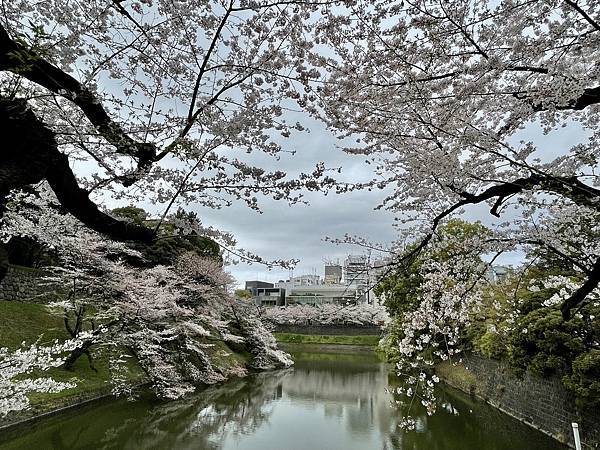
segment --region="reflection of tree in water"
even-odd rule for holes
[[[105,431],[106,442],[116,443],[112,437],[119,435],[121,439],[117,448],[136,449],[140,448],[219,449],[227,433],[238,435],[252,433],[267,421],[271,412],[271,403],[281,396],[281,381],[290,371],[290,369],[276,372],[261,373],[242,379],[232,380],[220,386],[212,386],[195,395],[180,401],[158,404],[143,416]],[[121,440],[128,435],[126,443]],[[112,448],[110,444],[101,448]]]
[[[398,427],[390,432],[389,439],[390,446],[385,449],[451,450],[462,449],[495,450],[510,450],[523,448],[523,443],[527,442],[527,450],[549,450],[562,448],[557,442],[540,433],[534,432],[527,426],[511,418],[497,409],[452,388],[439,384],[436,390],[437,403],[437,412],[431,416],[426,413],[426,409],[417,400],[411,405],[409,413],[407,404],[396,408],[396,413],[399,418],[406,414],[416,418],[416,431],[403,431]],[[389,382],[390,391],[402,385],[402,380],[390,373]],[[401,396],[393,393],[394,400],[402,400]]]
[[[218,448],[224,437],[228,433],[235,435],[247,435],[253,433],[269,419],[273,408],[273,402],[281,398],[282,394],[282,380],[289,376],[291,369],[272,373],[258,373],[249,380],[240,380],[241,387],[232,389],[229,393],[223,393],[217,388],[213,388],[215,394],[209,393],[209,398],[204,398],[201,403],[206,406],[197,412],[195,421],[189,425],[188,432],[191,436],[202,436],[213,445],[206,448]]]
[[[559,448],[554,442],[520,424],[485,404],[453,391],[438,390],[439,412],[430,418],[417,400],[409,413],[418,420],[417,431],[403,432],[398,425],[406,409],[392,407],[392,401],[400,397],[387,392],[399,386],[400,380],[388,371],[388,367],[376,360],[352,359],[331,355],[296,360],[296,369],[278,372],[260,373],[244,379],[236,379],[219,386],[212,386],[194,396],[179,401],[166,403],[146,397],[132,403],[115,401],[98,404],[49,419],[41,426],[7,437],[8,446],[3,445],[4,435],[0,435],[0,448],[14,450],[27,448],[132,450],[151,449],[195,449],[218,450],[224,447],[235,448],[246,441],[242,438],[268,428],[277,428],[277,433],[268,435],[274,439],[270,448],[289,448],[289,430],[278,428],[281,412],[289,419],[291,411],[324,425],[320,430],[329,437],[350,437],[343,444],[352,449],[453,450],[473,449],[482,450],[510,450],[522,448],[525,442],[528,450],[549,450]],[[298,428],[303,431],[306,425],[298,421]]]
[[[322,407],[324,416],[344,422],[348,432],[354,435],[364,435],[377,430],[383,442],[399,427],[397,413],[391,406],[391,397],[387,392],[389,366],[382,363],[374,356],[366,356],[343,359],[342,355],[337,355],[330,359],[296,359],[295,371],[283,380],[284,395],[298,402],[303,402],[306,406],[315,408]]]

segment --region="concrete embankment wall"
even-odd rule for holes
[[[542,378],[527,374],[518,378],[507,364],[472,354],[467,354],[462,357],[462,362],[455,365],[446,362],[437,366],[436,371],[441,379],[452,386],[481,398],[506,413],[570,446],[574,446],[571,422],[578,422],[584,448],[596,449],[600,448],[600,408],[577,408],[573,394],[565,389],[559,377]]]
[[[288,333],[312,335],[332,335],[351,336],[374,335],[380,335],[382,330],[377,326],[342,325],[276,325],[275,332],[280,333]]]

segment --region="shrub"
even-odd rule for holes
[[[507,356],[507,341],[506,336],[492,329],[488,329],[475,343],[475,349],[488,358],[501,360]]]
[[[595,406],[600,404],[600,349],[593,349],[585,353],[580,354],[572,363],[572,374],[563,377],[563,384],[577,395],[579,405],[585,404]]]

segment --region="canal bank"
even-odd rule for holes
[[[519,378],[507,364],[470,353],[463,355],[461,361],[456,363],[444,362],[436,366],[436,373],[445,383],[464,392],[483,400],[499,410],[571,447],[574,447],[571,423],[576,421],[579,425],[584,449],[600,449],[600,410],[591,407],[579,409],[573,394],[565,389],[558,376],[546,378],[537,377],[527,373]]]
[[[398,426],[407,408],[396,406],[395,388],[400,383],[387,365],[372,352],[351,353],[315,352],[306,347],[294,353],[295,367],[286,370],[253,374],[245,378],[231,380],[219,386],[211,386],[183,400],[165,403],[145,395],[136,401],[109,400],[45,419],[25,428],[15,428],[0,434],[0,450],[12,450],[30,448],[62,448],[66,449],[109,448],[145,450],[199,448],[209,450],[363,450],[367,449],[456,450],[565,450],[557,442],[509,417],[483,402],[450,388],[441,388],[438,393],[441,408],[431,417],[416,401],[409,412],[417,419],[417,430],[405,432]]]

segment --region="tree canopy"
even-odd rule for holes
[[[541,328],[569,327],[578,320],[589,321],[599,297],[600,269],[599,107],[600,99],[600,3],[589,0],[459,0],[342,0],[228,1],[114,0],[33,2],[18,0],[4,3],[0,13],[0,122],[4,129],[0,178],[0,215],[23,190],[39,194],[49,185],[58,203],[55,207],[109,239],[156,245],[163,231],[173,225],[192,235],[210,237],[229,250],[236,244],[234,238],[203,225],[199,217],[176,209],[180,206],[222,208],[236,201],[258,210],[261,194],[296,204],[307,191],[379,189],[387,193],[380,206],[396,213],[399,236],[390,267],[416,274],[401,289],[411,306],[404,316],[396,353],[410,371],[458,354],[462,330],[489,293],[484,270],[505,252],[522,252],[531,267],[542,254],[548,269],[570,276],[541,278],[544,288],[557,289],[553,302],[535,321]],[[258,152],[275,158],[290,148],[280,143],[304,130],[304,124],[288,121],[288,110],[299,110],[322,121],[340,138],[346,152],[366,160],[374,170],[371,182],[339,183],[329,175],[329,169],[315,160],[315,170],[291,178],[275,167],[255,166],[246,155]],[[129,207],[111,215],[98,205],[109,198],[136,204],[142,200],[159,205],[160,217],[151,227],[140,212]],[[456,226],[455,218],[484,211],[493,224],[486,233],[461,233],[473,225]],[[574,378],[596,370],[596,349],[572,363]],[[431,399],[434,384],[423,371],[413,378]],[[0,280],[6,270],[6,251],[0,248]],[[246,259],[261,260],[257,255],[237,253]]]
[[[338,26],[336,34],[323,27],[319,36],[335,53],[329,60],[331,74],[320,92],[322,109],[317,112],[342,136],[353,136],[359,143],[348,151],[367,157],[378,174],[368,186],[391,189],[383,205],[398,213],[400,221],[414,225],[405,232],[421,234],[418,251],[428,244],[440,223],[472,205],[487,205],[491,215],[506,219],[501,229],[507,244],[549,246],[569,258],[580,261],[578,269],[585,273],[585,280],[564,303],[561,310],[565,319],[600,282],[600,264],[597,239],[587,240],[583,254],[574,254],[563,238],[586,239],[579,234],[579,220],[599,213],[598,164],[598,107],[600,88],[598,53],[600,4],[590,1],[533,1],[529,2],[470,0],[456,2],[419,0],[411,1],[352,2],[327,21]],[[576,139],[551,139],[564,127],[569,127]],[[506,213],[516,207],[517,215]]]
[[[302,200],[302,191],[326,189],[333,183],[322,164],[315,164],[315,170],[290,179],[283,171],[254,166],[246,161],[245,154],[259,151],[276,159],[282,149],[275,136],[285,137],[304,128],[299,124],[286,122],[284,99],[298,98],[298,92],[313,74],[306,61],[314,57],[306,33],[310,27],[306,19],[320,5],[306,2],[276,2],[260,5],[245,1],[176,3],[161,0],[123,2],[119,1],[34,3],[22,1],[5,3],[0,14],[0,120],[4,127],[3,163],[0,172],[0,204],[11,191],[46,179],[64,208],[93,229],[118,240],[153,241],[157,233],[145,227],[115,219],[95,204],[109,195],[134,202],[143,199],[161,204],[165,217],[179,201],[214,208],[224,207],[236,199],[258,210],[258,196],[265,195],[295,203]],[[85,176],[72,170],[74,160],[89,168]]]

